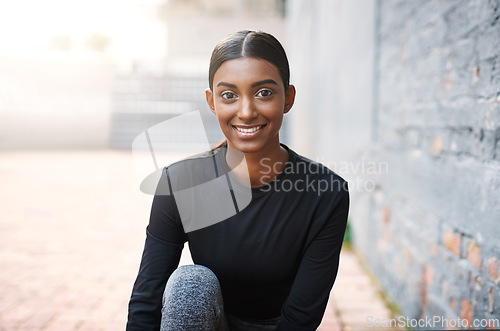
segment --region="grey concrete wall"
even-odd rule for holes
[[[379,1],[378,13],[376,80],[377,88],[375,146],[371,151],[381,160],[387,161],[390,167],[388,175],[380,178],[379,188],[371,200],[371,216],[355,226],[358,234],[369,224],[373,232],[368,236],[360,235],[357,241],[391,297],[396,300],[405,314],[414,318],[426,316],[442,316],[469,320],[500,317],[500,293],[498,269],[500,254],[500,109],[499,105],[500,83],[500,1]]]
[[[320,1],[308,2],[295,0],[289,6],[290,32],[297,42],[292,49],[292,70],[298,90],[297,104],[288,124],[293,128],[290,144],[311,157],[321,156],[334,167],[347,160],[349,167],[339,172],[350,181],[352,201],[350,215],[356,246],[378,278],[390,298],[399,305],[404,316],[414,319],[439,316],[455,321],[459,318],[471,323],[476,320],[500,317],[500,280],[498,263],[500,251],[500,2],[483,0],[467,1]]]
[[[370,143],[372,116],[371,112],[373,84],[373,46],[374,2],[360,0],[352,1],[289,1],[288,6],[288,52],[291,68],[291,82],[296,86],[297,92],[296,100],[293,110],[285,117],[285,123],[291,131],[286,140],[300,152],[314,159],[322,160],[326,163],[331,162],[333,167],[338,166],[343,162],[362,159],[364,151]]]

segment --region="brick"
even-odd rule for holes
[[[444,86],[445,94],[443,94],[443,97],[453,100],[454,99],[462,96],[466,96],[470,94],[472,85],[473,85],[474,81],[473,77],[474,75],[472,68],[468,67],[461,68],[457,67],[451,70],[446,77]],[[467,117],[471,117],[470,115]]]
[[[420,131],[414,128],[410,128],[406,127],[403,132],[404,145],[408,146],[410,148],[420,148],[421,143],[420,140]]]
[[[423,271],[424,269],[423,275],[423,279],[426,287],[430,287],[432,285],[434,274],[434,268],[429,265],[425,265]]]
[[[474,29],[478,29],[479,23],[477,16],[477,10],[479,9],[477,5],[477,1],[466,1],[461,3],[457,1],[457,5],[455,6],[444,15],[445,22],[448,29],[447,34],[447,39],[452,42],[458,40],[471,33]]]
[[[441,137],[437,136],[435,136],[432,143],[432,152],[434,155],[438,155],[442,152],[443,148],[443,143]]]
[[[492,143],[497,143],[500,136],[499,132],[500,128],[500,108],[498,105],[498,97],[487,100],[481,104],[484,116],[483,121],[485,129],[488,134],[489,139],[495,141]]]
[[[477,40],[477,44],[476,48],[479,54],[479,59],[480,61],[488,59],[492,59],[498,55],[498,51],[500,48],[500,25],[496,24],[497,25],[490,26],[485,29],[478,34]]]
[[[445,23],[442,19],[438,18],[427,26],[422,27],[417,35],[418,39],[418,46],[421,51],[430,53],[434,50],[439,50],[444,43],[446,35],[446,28]]]
[[[441,287],[442,291],[441,292],[442,298],[445,299],[448,297],[448,289],[449,285],[448,281],[444,280],[443,282],[442,280]]]
[[[496,133],[489,130],[482,129],[475,129],[472,127],[453,127],[448,130],[449,134],[450,144],[448,151],[453,152],[459,155],[464,155],[473,156],[479,159],[492,159],[496,136]]]
[[[431,291],[430,287],[431,287],[433,280],[434,273],[434,269],[430,266],[426,264],[422,266],[422,269],[420,287],[420,298],[421,304],[423,307],[427,307],[429,303],[429,294]]]
[[[472,241],[470,241],[467,246],[467,252],[466,257],[469,262],[474,266],[479,269],[481,268],[481,249],[479,245]]]
[[[456,297],[452,296],[451,298],[450,296],[450,308],[454,313],[456,310],[457,306],[457,302]]]
[[[466,39],[462,39],[453,44],[447,57],[448,61],[446,68],[448,71],[459,70],[465,70],[475,68],[474,65],[476,63],[475,38],[468,38]],[[467,82],[470,82],[470,79],[466,79]]]
[[[500,165],[493,164],[485,166],[483,162],[469,159],[462,160],[451,158],[442,158],[435,160],[428,157],[424,154],[420,157],[414,157],[409,154],[404,154],[393,152],[383,152],[380,157],[388,162],[391,166],[391,176],[384,179],[383,186],[391,195],[401,195],[426,210],[431,210],[443,219],[452,221],[455,227],[466,233],[475,233],[479,228],[484,241],[494,241],[498,238],[500,229],[497,224],[500,214],[500,208],[494,195],[486,193],[495,188],[500,188],[500,178],[498,174]],[[463,201],[474,201],[481,195],[481,204],[467,204],[466,209]],[[453,190],[448,189],[453,182]],[[470,222],[472,218],[476,222]],[[486,208],[480,206],[491,206]]]
[[[497,0],[490,0],[486,1],[479,1],[479,5],[477,13],[479,22],[484,26],[488,26],[493,25],[497,22],[500,15],[500,2]]]
[[[440,48],[432,49],[418,57],[415,61],[412,65],[411,72],[414,76],[413,78],[421,81],[420,87],[421,87],[427,90],[420,90],[420,92],[425,91],[430,94],[425,95],[428,97],[435,95],[436,91],[431,89],[427,89],[429,83],[432,83],[432,79],[440,76],[446,66],[446,54]],[[428,45],[421,45],[417,47],[421,50],[423,47],[428,47]],[[418,40],[419,43],[423,42],[422,40]],[[419,97],[422,97],[421,93],[419,93]]]
[[[500,57],[495,58],[486,60],[479,62],[479,66],[480,74],[477,81],[474,85],[474,94],[483,99],[479,100],[486,100],[494,98],[500,90]]]
[[[473,69],[473,83],[475,83],[479,80],[480,76],[480,68],[479,66],[475,66]]]
[[[408,265],[412,264],[413,260],[413,256],[412,251],[410,247],[406,247],[405,250],[405,259]]]
[[[431,255],[432,256],[436,256],[438,252],[439,248],[437,244],[435,243],[431,243],[430,246],[429,251]]]
[[[380,1],[381,6],[380,10],[383,19],[381,19],[381,34],[384,39],[390,37],[396,26],[401,26],[404,22],[408,22],[411,18],[414,12],[418,8],[418,4],[410,1]],[[397,11],[398,15],[391,15],[391,13],[396,13]]]
[[[469,95],[462,95],[454,98],[447,98],[440,100],[439,107],[442,116],[446,116],[446,120],[443,125],[451,127],[477,127],[483,124],[480,116],[471,116],[471,109],[477,108],[478,102],[473,96]]]
[[[449,229],[443,234],[443,243],[446,248],[453,253],[458,256],[460,256],[461,255],[460,250],[461,234],[459,233],[455,234],[454,235],[453,230]]]
[[[391,210],[390,208],[386,206],[387,207],[383,207],[381,213],[381,217],[383,221],[384,225],[386,225],[386,227],[389,223],[391,214]]]
[[[377,241],[377,252],[382,253],[388,252],[387,251],[389,243],[387,239],[388,238],[383,238]]]
[[[460,311],[460,318],[461,318],[468,321],[468,324],[466,325],[472,325],[473,316],[472,305],[466,298],[462,298],[461,302]]]
[[[487,273],[491,281],[492,281],[496,284],[500,284],[499,267],[498,259],[494,256],[491,257],[487,259]]]

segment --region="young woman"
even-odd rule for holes
[[[288,60],[281,44],[270,34],[253,31],[240,31],[227,37],[216,46],[211,57],[206,98],[209,106],[217,118],[226,141],[210,151],[165,168],[154,198],[140,270],[130,300],[127,330],[297,330],[315,330],[322,319],[330,292],[336,277],[349,206],[347,183],[335,173],[322,165],[299,155],[278,140],[283,117],[294,104],[295,87],[290,85]],[[187,240],[195,265],[178,267],[181,251]],[[229,199],[231,207],[229,212],[221,212],[228,206],[220,202]],[[215,204],[222,206],[210,209]]]

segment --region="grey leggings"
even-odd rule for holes
[[[182,331],[180,330],[207,331],[246,331],[275,330],[280,319],[263,322],[253,322],[245,321],[224,313],[223,303],[220,285],[218,280],[214,273],[209,269],[200,265],[187,265],[180,267],[172,273],[166,285],[163,297],[163,301],[161,325],[161,331]]]

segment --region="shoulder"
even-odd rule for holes
[[[184,169],[197,169],[202,168],[208,164],[213,166],[213,159],[220,153],[220,149],[215,149],[217,150],[212,150],[206,151],[196,154],[190,156],[182,159],[178,161],[174,162],[169,165],[164,167],[164,170],[169,171]]]
[[[164,167],[164,172],[167,172],[169,176],[175,175],[176,176],[183,176],[197,174],[202,175],[208,175],[212,179],[214,175],[217,177],[226,169],[225,164],[225,152],[223,147],[222,147],[206,151],[190,156]]]
[[[220,147],[218,149],[206,151],[196,154],[173,163],[163,168],[164,175],[168,177],[173,189],[176,190],[181,190],[205,183],[218,177],[225,171],[224,154]]]
[[[218,177],[217,168],[220,167],[220,150],[205,151],[171,163],[160,168],[146,177],[141,183],[141,190],[146,193],[158,195],[170,195],[172,190],[180,190],[194,186],[201,183],[204,183]]]

